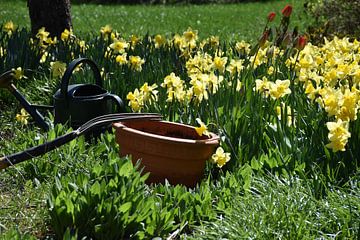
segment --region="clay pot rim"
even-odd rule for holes
[[[129,127],[128,127],[122,122],[117,122],[112,124],[115,129],[120,128],[125,131],[129,133],[141,135],[145,137],[168,142],[170,141],[174,143],[190,144],[207,145],[218,145],[220,137],[214,133],[210,132],[210,137],[207,139],[197,140],[182,138],[178,138],[165,136],[151,133],[145,132]],[[182,126],[183,127],[196,129],[193,126],[174,122],[166,121],[161,120],[163,121],[159,121],[157,122],[164,123],[174,125]]]

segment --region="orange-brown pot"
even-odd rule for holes
[[[211,132],[209,137],[203,136],[201,137],[197,134],[194,127],[182,124],[164,121],[133,121],[127,122],[114,123],[113,126],[116,130],[116,141],[119,145],[120,149],[120,156],[132,155],[132,160],[134,164],[141,158],[141,167],[144,167],[144,172],[151,172],[147,183],[163,183],[166,179],[172,184],[182,184],[191,187],[195,186],[203,177],[205,165],[206,161],[210,158],[219,143],[219,137]]]

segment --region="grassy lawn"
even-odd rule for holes
[[[139,35],[152,34],[162,34],[170,36],[174,33],[181,33],[190,27],[199,31],[200,37],[204,38],[213,35],[218,36],[224,40],[230,40],[239,39],[248,41],[256,39],[261,33],[263,24],[268,13],[272,11],[279,12],[287,4],[292,4],[294,7],[294,13],[292,24],[299,26],[302,30],[306,24],[304,13],[302,8],[305,0],[281,0],[277,1],[253,2],[241,4],[221,5],[206,5],[164,6],[160,5],[150,6],[84,5],[77,5],[73,4],[72,8],[73,26],[76,33],[82,33],[97,32],[104,25],[109,24],[120,33],[126,36],[133,34]],[[29,22],[26,4],[22,1],[14,0],[16,1],[0,1],[0,19],[5,20],[11,20],[21,26],[29,27]]]
[[[25,71],[13,82],[31,103],[51,104],[52,96],[59,86],[66,64],[78,57],[85,57],[95,60],[102,72],[104,88],[125,100],[126,111],[158,112],[167,120],[198,126],[200,117],[210,130],[221,136],[221,145],[224,155],[219,151],[206,166],[204,179],[193,189],[165,184],[147,185],[128,157],[120,158],[113,133],[106,133],[96,140],[88,141],[81,137],[44,155],[0,171],[0,239],[80,239],[84,236],[101,239],[225,239],[360,239],[360,148],[360,123],[357,119],[360,102],[360,65],[352,59],[360,59],[360,47],[346,39],[330,41],[320,49],[309,44],[302,52],[292,46],[302,49],[297,38],[289,45],[282,37],[279,46],[269,42],[261,46],[254,44],[250,47],[236,40],[244,39],[254,43],[263,30],[267,15],[271,10],[278,13],[274,26],[280,23],[280,10],[288,3],[295,6],[290,26],[299,25],[301,33],[307,23],[302,7],[305,1],[271,1],[229,5],[177,6],[148,6],[72,5],[72,14],[76,37],[50,44],[38,38],[30,42],[29,23],[25,1],[1,0],[0,5],[0,20],[10,20],[28,30],[11,33],[0,31],[0,72],[20,67]],[[38,145],[69,132],[69,126],[58,124],[45,133],[28,116],[28,123],[16,118],[22,107],[6,89],[0,89],[0,157]],[[200,40],[217,34],[222,41],[201,41],[183,36],[178,41],[157,42],[155,38],[142,38],[146,35],[164,34],[169,38],[175,33],[183,33],[189,26],[199,31]],[[126,55],[114,47],[112,39],[99,34],[99,29],[109,23],[123,36]],[[73,81],[91,81],[91,73],[84,67],[74,73]],[[132,43],[127,37],[132,34],[140,35],[139,43]],[[221,162],[227,154],[232,158],[222,167]],[[50,112],[44,112],[48,122],[54,121]],[[130,56],[135,56],[144,61],[130,62]]]

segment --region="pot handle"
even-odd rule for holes
[[[94,74],[96,82],[96,85],[102,87],[102,83],[100,71],[95,62],[87,58],[80,58],[73,60],[68,66],[62,78],[61,86],[61,90],[60,94],[66,101],[68,96],[67,92],[70,78],[73,72],[77,66],[83,63],[85,63],[89,65]]]
[[[113,100],[116,103],[117,107],[117,112],[125,112],[124,104],[121,98],[118,96],[114,94],[109,94],[105,96],[104,99],[109,99]]]

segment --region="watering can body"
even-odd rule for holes
[[[70,63],[64,74],[61,84],[61,88],[57,90],[53,97],[54,105],[54,118],[55,123],[69,123],[71,127],[76,128],[93,118],[112,113],[117,108],[116,112],[124,112],[124,105],[122,100],[116,95],[110,93],[102,88],[102,82],[99,69],[94,62],[86,58],[79,58]],[[86,64],[90,66],[94,74],[96,84],[76,84],[68,85],[73,71],[81,64]]]
[[[55,123],[68,123],[72,128],[77,128],[86,122],[96,117],[109,114],[116,112],[121,113],[125,112],[123,101],[116,95],[110,93],[102,88],[102,81],[100,72],[97,66],[92,60],[85,58],[80,58],[72,61],[67,68],[61,82],[61,88],[57,90],[53,97],[54,106],[35,105],[28,102],[11,81],[14,79],[14,74],[13,70],[8,71],[0,75],[0,88],[7,88],[19,101],[26,110],[33,118],[38,126],[46,131],[49,130],[49,125],[45,120],[38,110],[39,109],[45,109],[50,110],[54,109],[54,113]],[[94,75],[97,84],[76,84],[68,85],[73,72],[80,64],[85,64],[89,65]]]

